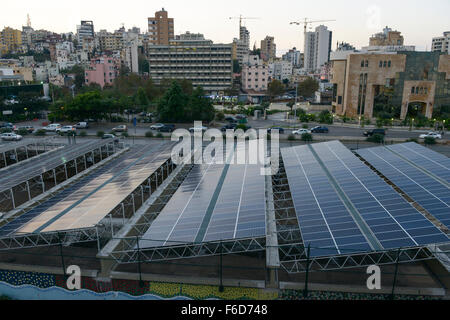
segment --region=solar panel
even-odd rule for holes
[[[248,164],[212,164],[196,165],[163,209],[142,238],[139,244],[140,248],[148,248],[170,246],[181,244],[196,243],[259,237],[265,237],[266,233],[265,180],[260,171],[261,165]]]
[[[447,183],[450,183],[450,158],[436,152],[413,142],[409,143],[387,146],[387,148],[414,165],[418,166],[427,171],[435,177],[443,180]]]
[[[357,208],[361,215],[366,221],[385,249],[409,246],[446,242],[450,239],[437,228],[423,215],[397,193],[377,175],[358,159],[344,146],[339,142],[331,142],[320,145],[316,145],[315,148],[327,148],[339,160],[336,164],[336,168],[329,171],[340,171],[335,174],[340,184]],[[327,152],[326,157],[331,156]],[[344,167],[339,170],[339,166]],[[362,199],[357,198],[361,195]]]
[[[307,146],[282,149],[282,156],[299,225],[305,246],[311,245],[311,256],[324,256],[352,252],[361,252],[370,251],[371,247],[355,222],[339,196],[311,151]]]
[[[385,147],[375,147],[377,148],[362,149],[357,152],[380,172],[390,180],[411,198],[446,226],[450,227],[450,188],[441,181],[437,180],[431,175],[420,169],[402,158]]]

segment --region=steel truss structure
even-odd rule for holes
[[[93,242],[97,242],[99,252],[101,248],[101,243],[105,243],[113,238],[115,233],[128,223],[129,220],[157,189],[177,166],[169,159],[139,186],[107,216],[97,225],[93,227],[51,232],[28,234],[15,234],[0,239],[0,251],[18,249],[48,246],[61,244],[66,246],[74,243]]]
[[[112,141],[107,141],[103,144],[97,145],[91,151],[69,155],[65,159],[63,154],[62,164],[58,164],[53,168],[46,168],[44,172],[37,163],[38,169],[32,172],[28,177],[24,177],[22,181],[18,181],[12,185],[7,189],[3,189],[0,193],[0,212],[7,212],[14,209],[36,197],[50,190],[59,184],[75,176],[96,164],[116,153],[121,147]]]
[[[302,273],[314,271],[327,271],[365,267],[372,265],[390,265],[398,263],[408,263],[436,259],[436,252],[427,247],[405,248],[395,250],[391,250],[363,253],[345,254],[345,255],[325,257],[314,257],[308,258],[307,249],[301,244],[293,244],[280,247],[280,251],[286,260],[281,262],[282,269],[289,273]]]
[[[221,241],[196,243],[177,245],[165,247],[146,249],[139,249],[138,242],[142,241],[139,236],[135,238],[127,238],[121,239],[125,246],[130,249],[111,252],[111,256],[120,264],[128,264],[141,262],[164,261],[177,260],[189,258],[208,257],[213,256],[234,254],[265,251],[266,247],[266,237],[258,238],[239,239],[228,241]]]

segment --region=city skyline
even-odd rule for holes
[[[20,3],[8,3],[4,5],[7,16],[2,17],[2,27],[8,26],[21,29],[26,24],[27,14],[30,14],[33,29],[45,29],[59,33],[76,32],[76,26],[83,20],[93,20],[96,32],[102,29],[110,31],[118,29],[124,24],[126,28],[139,27],[143,33],[147,31],[147,18],[153,16],[155,12],[164,8],[169,12],[169,16],[175,19],[175,33],[180,34],[189,31],[202,34],[217,43],[231,43],[232,39],[238,36],[238,20],[229,20],[231,16],[236,17],[240,15],[261,18],[256,20],[251,20],[244,22],[251,34],[251,48],[256,41],[257,47],[267,35],[275,37],[278,56],[295,46],[303,52],[303,26],[290,25],[289,22],[302,20],[306,17],[312,20],[337,20],[324,23],[333,33],[332,49],[334,50],[337,42],[347,42],[358,48],[368,45],[370,36],[381,31],[386,25],[401,32],[405,39],[405,45],[415,45],[418,51],[430,50],[432,38],[440,35],[445,31],[450,30],[450,25],[445,25],[446,14],[450,9],[450,2],[443,0],[434,1],[432,7],[423,7],[421,2],[417,1],[397,1],[393,3],[385,0],[373,1],[359,1],[349,0],[347,6],[326,0],[320,5],[309,3],[295,3],[285,0],[276,3],[262,2],[255,6],[248,2],[244,3],[233,0],[223,3],[215,3],[212,11],[210,2],[203,0],[188,5],[178,0],[169,0],[149,3],[139,0],[131,2],[130,10],[124,11],[119,5],[111,7],[111,1],[98,1],[94,3],[81,0],[76,8],[72,8],[70,3],[56,3],[48,1],[36,2],[25,0]],[[434,17],[425,24],[417,22],[414,18],[419,8],[423,17]],[[316,27],[321,23],[311,25],[310,30]],[[319,8],[329,8],[319,13]],[[52,19],[48,19],[50,14],[54,15]],[[399,12],[403,13],[398,17]]]

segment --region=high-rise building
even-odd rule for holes
[[[316,28],[314,32],[307,32],[306,35],[304,53],[304,68],[310,72],[314,72],[320,70],[323,65],[329,61],[331,49],[332,39],[332,31],[329,31],[326,26],[321,25]]]
[[[240,26],[240,34],[239,38],[241,41],[246,47],[249,52],[250,49],[250,33],[246,27],[244,26]]]
[[[83,47],[84,42],[89,39],[89,41],[95,40],[95,36],[94,27],[93,21],[81,21],[81,24],[77,26],[77,35],[78,43],[80,47]]]
[[[264,61],[268,61],[272,59],[276,58],[276,45],[274,41],[274,37],[266,36],[266,38],[265,39],[261,41],[261,56]]]
[[[232,52],[232,44],[215,44],[210,40],[204,39],[203,35],[187,33],[176,37],[177,39],[170,41],[169,45],[149,45],[147,51],[150,72],[150,76],[156,83],[160,83],[164,79],[170,79],[181,80],[186,79],[191,81],[194,87],[201,87],[208,92],[216,93],[224,90],[232,86],[232,73],[233,69]]]
[[[449,54],[450,54],[450,31],[446,32],[444,32],[442,37],[436,37],[432,39],[432,47],[431,51],[434,52],[445,52]]]
[[[14,29],[9,27],[5,27],[1,33],[1,41],[0,50],[3,46],[3,51],[9,52],[13,51],[17,51],[22,45],[22,32],[19,30]]]
[[[155,17],[148,18],[148,26],[149,44],[158,45],[169,45],[170,40],[174,40],[174,19],[168,17],[168,12],[163,9],[155,13]]]

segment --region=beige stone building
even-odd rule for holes
[[[261,41],[261,55],[264,61],[268,61],[272,59],[276,58],[276,45],[274,41],[274,37],[266,36],[266,38],[265,39]]]
[[[168,12],[163,9],[155,13],[155,17],[148,18],[148,26],[149,40],[149,44],[158,45],[169,45],[169,42],[175,38],[174,29],[174,19],[168,17]]]
[[[369,43],[370,46],[400,46],[404,44],[404,38],[399,31],[394,31],[390,28],[386,27],[382,32],[374,35],[370,38]]]
[[[331,81],[334,85],[333,92],[333,109],[337,114],[355,118],[361,117],[370,118],[374,117],[374,105],[376,97],[385,94],[389,96],[389,104],[401,119],[405,119],[413,109],[429,118],[433,116],[433,110],[438,109],[443,105],[450,106],[450,55],[434,52],[363,53],[349,52],[332,55],[331,68]]]

